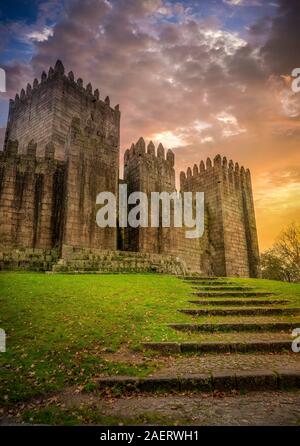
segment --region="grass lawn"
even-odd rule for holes
[[[155,368],[155,355],[145,356],[145,361],[138,364],[128,362],[113,362],[105,358],[105,353],[119,351],[117,349],[138,350],[142,341],[165,341],[188,340],[191,334],[177,332],[168,327],[167,323],[190,322],[192,318],[175,310],[193,306],[186,301],[190,298],[191,286],[175,277],[151,274],[95,275],[56,275],[37,273],[16,273],[2,272],[0,276],[0,325],[7,333],[7,353],[0,353],[0,404],[9,405],[46,392],[60,390],[66,386],[79,385],[91,390],[95,378],[102,374],[146,375]],[[277,293],[279,298],[288,298],[291,306],[300,306],[300,285],[262,280],[246,279],[231,279],[238,283]],[[201,322],[214,322],[221,318],[203,317],[196,319]]]

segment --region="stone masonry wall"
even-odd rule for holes
[[[245,220],[245,224],[246,234],[248,253],[249,269],[249,273],[250,277],[260,277],[261,274],[260,269],[260,264],[259,249],[257,232],[256,221],[252,189],[251,174],[249,168],[245,171],[241,167],[241,183],[243,199],[243,204]]]
[[[183,260],[190,271],[194,272],[224,276],[257,277],[259,269],[258,261],[259,257],[250,174],[230,161],[228,166],[226,158],[222,159],[218,154],[213,162],[208,158],[205,166],[202,160],[199,166],[194,165],[193,170],[189,167],[186,173],[182,172],[180,176],[180,192],[204,192],[205,206],[205,228],[203,237],[191,239],[186,238],[186,231],[190,228],[150,228],[125,228],[125,244],[124,249],[139,252],[162,253],[166,252],[179,257]],[[128,186],[128,194],[136,191],[147,192],[149,204],[151,192],[175,192],[174,154],[169,151],[165,160],[164,149],[160,144],[156,156],[154,144],[150,143],[146,149],[144,140],[142,138],[125,153],[124,162],[124,181]]]
[[[210,160],[208,160],[206,170],[203,162],[200,163],[199,168],[195,163],[193,170],[189,167],[186,173],[181,172],[180,177],[180,188],[181,192],[204,192],[205,208],[205,229],[202,237],[198,239],[187,239],[182,237],[179,243],[179,248],[183,257],[189,259],[188,262],[192,270],[202,272],[205,274],[211,274],[224,275],[223,242],[220,209],[220,197],[218,185],[218,181],[212,168]]]
[[[116,229],[99,229],[96,224],[96,195],[102,191],[110,191],[117,195],[119,172],[120,114],[118,105],[112,110],[108,96],[103,102],[99,98],[99,90],[93,91],[91,83],[84,88],[82,79],[75,81],[72,71],[65,77],[63,64],[58,60],[54,69],[50,68],[48,75],[44,72],[40,83],[36,80],[10,102],[10,107],[4,149],[0,154],[0,245],[9,247],[51,248],[55,246],[61,247],[62,243],[71,243],[75,246],[89,247],[93,246],[105,249],[116,249]]]
[[[49,248],[58,247],[60,243],[61,228],[63,215],[63,204],[65,164],[54,159],[53,148],[51,144],[46,147],[45,158],[36,157],[36,145],[33,141],[29,143],[26,154],[18,154],[18,141],[9,141],[4,152],[0,152],[0,249],[7,247]]]
[[[228,165],[226,158],[221,159],[220,155],[216,155],[213,164],[208,157],[206,165],[201,161],[199,168],[195,165],[193,171],[189,168],[186,174],[181,172],[181,191],[204,191],[205,200],[206,226],[206,233],[204,237],[209,254],[205,268],[212,269],[214,274],[222,276],[257,277],[259,273],[259,255],[250,174],[249,170],[245,171],[243,167],[240,169],[238,164],[234,165],[231,160]],[[204,250],[200,256],[204,255],[207,250]]]
[[[53,267],[57,262],[59,258],[59,253],[58,249],[22,248],[3,250],[0,247],[0,270],[18,270],[41,271],[51,271]]]
[[[150,227],[151,222],[150,218],[151,210],[151,192],[175,192],[175,186],[174,154],[170,149],[166,155],[163,146],[160,144],[157,149],[157,155],[155,152],[155,147],[151,141],[146,150],[145,141],[141,137],[135,146],[134,143],[130,149],[125,152],[124,161],[124,180],[128,187],[128,195],[133,192],[138,191],[147,193],[149,206],[148,213],[149,227],[145,228],[127,228],[125,231],[125,250],[146,252],[153,253],[165,253],[171,251],[173,233],[172,228],[154,228]]]
[[[22,89],[20,95],[16,95],[15,100],[10,101],[9,113],[4,148],[9,140],[19,140],[19,153],[25,153],[29,142],[33,139],[37,144],[37,156],[44,156],[45,146],[50,142],[54,143],[55,159],[65,160],[65,143],[73,117],[78,117],[84,122],[89,119],[97,120],[99,136],[115,148],[119,145],[119,130],[120,118],[119,105],[112,109],[110,105],[110,100],[107,96],[105,101],[99,100],[99,89],[94,91],[90,83],[84,88],[82,78],[75,81],[73,72],[69,72],[67,77],[64,73],[64,65],[58,60],[54,68],[49,68],[48,76],[44,71],[39,82],[36,78],[32,86],[28,84],[26,90]]]
[[[96,223],[96,212],[99,207],[96,203],[97,195],[103,191],[112,192],[117,198],[119,173],[118,165],[119,161],[119,146],[110,145],[110,141],[105,141],[99,133],[99,128],[96,121],[91,120],[81,123],[79,119],[74,118],[72,123],[66,149],[66,195],[63,237],[63,243],[77,247],[97,248],[117,250],[117,228],[99,228]]]
[[[150,273],[152,272],[169,274],[182,275],[186,274],[186,265],[179,259],[171,255],[139,252],[105,250],[93,248],[89,249],[85,248],[75,248],[72,246],[63,245],[62,250],[62,257],[53,267],[53,272],[75,272],[82,273],[86,272],[103,273],[128,273],[145,272]]]

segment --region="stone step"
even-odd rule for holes
[[[211,374],[186,375],[181,377],[170,375],[155,377],[124,377],[120,376],[112,377],[103,377],[97,380],[98,388],[100,391],[108,389],[118,390],[123,393],[134,393],[139,392],[143,393],[170,392],[202,392],[225,391],[235,390],[244,391],[283,390],[281,389],[298,389],[300,386],[300,372],[286,369],[278,369],[275,371],[269,370],[237,371],[233,373],[231,372],[215,371]]]
[[[213,291],[213,292],[198,291],[198,292],[191,293],[200,297],[212,297],[210,298],[218,297],[216,298],[223,297],[261,297],[274,296],[274,293],[269,292],[255,291],[229,291],[227,292],[223,291],[217,292]]]
[[[196,290],[199,290],[199,292],[204,291],[252,291],[250,290],[255,291],[255,289],[250,287],[230,286],[193,286],[192,288]]]
[[[218,342],[234,344],[253,343],[268,342],[285,341],[292,342],[292,331],[288,332],[258,332],[254,331],[250,332],[236,332],[231,331],[215,332],[202,332],[180,331],[176,339],[170,338],[166,338],[158,339],[158,341],[165,341],[163,342],[171,341],[183,343],[184,342],[190,342],[199,344],[206,343],[220,343]],[[144,339],[145,342],[152,342],[157,341],[152,339]],[[288,351],[292,354],[291,350]],[[211,355],[211,352],[207,353]],[[300,367],[300,360],[299,365]]]
[[[220,281],[226,279],[225,277],[224,279],[222,278],[213,276],[209,277],[195,276],[184,276],[180,278],[186,281],[207,281],[216,280]]]
[[[71,269],[67,271],[63,270],[64,271],[60,270],[51,271],[47,272],[47,274],[64,275],[112,275],[125,274],[129,274],[132,272],[122,271],[110,271],[102,270],[104,271],[94,270],[73,270]]]
[[[285,332],[290,333],[294,329],[300,327],[300,321],[298,322],[284,322],[262,323],[228,323],[206,324],[200,324],[178,323],[168,324],[168,326],[176,330],[182,331],[203,332],[215,333],[222,332]]]
[[[238,315],[242,316],[246,315],[291,315],[300,314],[300,308],[265,308],[256,307],[252,308],[245,308],[223,309],[181,309],[177,311],[194,316],[227,316]]]
[[[209,305],[216,306],[254,306],[258,304],[259,305],[268,305],[285,304],[289,302],[288,300],[266,300],[254,299],[250,300],[248,299],[244,300],[240,299],[236,300],[229,299],[223,300],[210,300],[206,299],[208,300],[193,300],[187,301],[193,304],[205,306],[211,306]]]
[[[86,259],[68,260],[67,263],[69,265],[78,265],[90,267],[88,266],[93,265],[100,265],[118,264],[120,263],[126,265],[126,264],[130,265],[138,263],[142,265],[145,264],[149,264],[149,259],[145,258],[146,259],[140,258],[130,258],[132,257],[127,258],[123,257],[125,258],[117,259],[105,260],[96,258],[87,260]],[[151,262],[152,265],[155,262]]]
[[[221,280],[217,281],[205,281],[207,282],[199,281],[185,281],[183,282],[192,286],[196,286],[200,287],[205,286],[217,286],[236,285],[236,284],[232,282],[222,281],[224,280]]]
[[[147,342],[142,344],[144,348],[165,354],[198,353],[236,353],[259,352],[274,352],[272,353],[287,351],[291,351],[291,347],[292,343],[291,340],[281,340],[277,341],[231,342],[184,342],[180,343],[174,342]]]
[[[202,392],[225,391],[235,390],[244,391],[260,391],[267,390],[298,389],[300,386],[300,372],[286,369],[278,369],[275,371],[269,370],[237,371],[233,373],[231,372],[215,371],[211,374],[186,375],[182,378],[175,375],[170,375],[155,377],[146,377],[142,378],[136,377],[124,377],[120,376],[112,377],[104,377],[97,380],[98,388],[100,391],[108,389],[117,390],[124,393],[134,393],[139,392],[143,393],[170,392]]]
[[[218,281],[187,281],[190,285],[201,286],[226,286],[224,285],[232,286],[236,285],[235,282],[226,281],[222,281],[220,280]]]

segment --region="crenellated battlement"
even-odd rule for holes
[[[23,160],[33,159],[41,161],[44,160],[55,160],[55,149],[54,145],[51,141],[45,146],[45,150],[43,156],[37,156],[37,143],[32,139],[28,144],[25,152],[19,152],[19,144],[18,140],[9,140],[6,145],[5,150],[0,152],[1,156],[1,159],[5,160],[8,159],[12,159],[12,160],[16,159],[20,160],[25,159]]]
[[[81,78],[75,79],[74,73],[71,70],[66,76],[64,66],[60,60],[57,60],[54,68],[52,67],[49,68],[48,74],[44,71],[42,72],[40,82],[36,77],[34,80],[32,85],[28,82],[26,89],[22,88],[20,94],[16,93],[15,99],[10,101],[12,107],[18,107],[31,100],[34,95],[42,89],[49,87],[53,82],[62,80],[79,93],[87,100],[91,102],[97,106],[99,104],[103,105],[118,113],[119,113],[119,104],[112,109],[109,96],[102,100],[100,98],[100,93],[97,87],[94,91],[90,81],[84,88],[84,83]]]
[[[175,157],[174,153],[170,148],[166,152],[161,142],[156,149],[152,141],[146,146],[145,140],[141,137],[136,144],[132,144],[130,148],[125,151],[124,158],[124,163],[125,165],[134,159],[144,158],[147,159],[151,158],[152,159],[156,159],[159,161],[165,161],[172,167],[174,167],[175,161]]]
[[[78,118],[90,128],[97,126],[97,130],[104,144],[113,148],[119,150],[120,130],[120,110],[118,104],[112,109],[109,96],[101,100],[99,89],[94,89],[89,81],[85,87],[81,77],[76,80],[72,71],[66,74],[62,63],[59,59],[54,67],[50,67],[47,74],[44,70],[39,81],[37,78],[17,95],[10,102],[7,127],[4,145],[5,150],[9,140],[19,140],[19,153],[26,153],[28,143],[33,139],[37,145],[36,153],[40,156],[46,156],[45,149],[48,143],[54,144],[54,157],[63,161],[66,155],[66,141],[73,118]],[[52,156],[49,149],[47,156]],[[87,122],[91,120],[91,125]]]
[[[202,159],[199,165],[194,164],[193,168],[189,167],[187,168],[186,172],[180,172],[180,183],[183,189],[186,182],[192,181],[196,181],[202,178],[205,179],[207,175],[214,176],[218,179],[223,179],[223,181],[235,181],[237,185],[241,184],[241,180],[246,184],[251,184],[251,176],[249,168],[245,169],[243,165],[240,167],[238,163],[235,163],[231,160],[228,161],[224,155],[223,159],[219,153],[212,161],[208,156],[205,163]]]

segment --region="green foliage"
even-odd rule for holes
[[[25,411],[22,417],[24,422],[33,424],[56,425],[63,425],[70,426],[74,425],[91,424],[103,425],[107,426],[130,425],[128,426],[145,424],[148,425],[175,425],[179,423],[158,413],[147,412],[134,417],[106,416],[100,413],[97,406],[87,406],[79,408],[77,407],[62,408],[55,405],[51,405],[47,407],[37,408]]]
[[[182,316],[175,309],[182,307],[190,287],[176,278],[152,274],[136,275],[51,275],[36,273],[0,273],[0,327],[7,332],[7,352],[0,354],[1,381],[0,386],[0,403],[16,402],[41,393],[58,390],[66,385],[87,384],[100,374],[113,375],[119,374],[144,376],[156,367],[152,358],[141,364],[134,364],[124,361],[115,363],[106,359],[105,355],[109,352],[116,352],[119,348],[139,350],[141,341],[164,340],[169,336],[176,338],[178,334],[166,326],[170,318],[170,311],[174,312],[173,320],[183,320]]]
[[[261,262],[262,274],[264,278],[275,280],[281,280],[291,282],[300,282],[300,225],[292,223],[286,229],[282,231],[273,247],[261,255]]]
[[[273,280],[284,281],[288,281],[286,274],[285,268],[281,259],[275,253],[274,249],[270,249],[261,254],[261,265],[262,277],[268,279]]]

